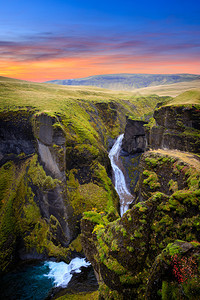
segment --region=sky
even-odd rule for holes
[[[165,1],[151,0],[106,0],[93,1],[89,0],[28,0],[0,0],[0,75],[15,78],[40,82],[56,79],[66,79],[79,78],[101,74],[128,73],[165,74],[183,73],[200,74],[200,0],[171,0]]]

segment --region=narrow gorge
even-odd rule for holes
[[[200,222],[199,216],[200,202],[200,143],[200,114],[199,91],[185,93],[175,98],[153,96],[139,97],[123,93],[117,95],[107,91],[93,88],[86,90],[79,87],[59,87],[48,85],[1,79],[0,85],[4,95],[0,104],[0,267],[1,286],[7,287],[4,280],[30,266],[45,280],[52,275],[51,283],[45,281],[46,292],[39,296],[37,300],[52,299],[67,299],[85,296],[92,299],[169,299],[166,295],[175,295],[178,299],[182,290],[186,299],[198,299],[200,292],[199,280]],[[180,270],[186,268],[186,274],[178,277],[174,273],[174,259],[178,259]],[[66,279],[67,284],[61,283],[62,290],[55,290],[57,276]],[[90,288],[86,282],[89,277],[91,282]],[[82,279],[84,284],[77,289]],[[98,286],[94,276],[94,272],[98,281]],[[33,271],[28,269],[29,274]]]

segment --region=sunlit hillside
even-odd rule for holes
[[[152,110],[158,101],[160,101],[159,97],[139,97],[130,92],[122,92],[93,87],[83,86],[63,86],[51,84],[37,83],[13,79],[4,77],[0,77],[0,110],[9,109],[16,109],[24,107],[28,107],[33,109],[52,112],[62,112],[71,114],[75,111],[76,115],[81,108],[81,104],[100,102],[108,102],[112,101],[123,104],[123,106],[129,108],[131,104],[136,106],[135,116],[139,116]]]
[[[176,83],[165,85],[154,86],[143,88],[133,90],[133,93],[136,95],[143,95],[156,94],[160,96],[171,96],[173,97],[178,95],[188,90],[199,89],[200,89],[200,80],[193,80],[195,81],[183,82]]]

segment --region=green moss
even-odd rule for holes
[[[78,237],[70,243],[70,245],[68,249],[71,251],[77,251],[75,252],[79,253],[83,251],[81,242],[80,235],[78,235]]]
[[[196,206],[200,204],[199,203],[200,190],[193,191],[189,190],[180,190],[176,192],[169,198],[173,200],[174,199],[180,202],[180,203],[192,205]]]
[[[171,179],[168,184],[169,186],[169,190],[173,192],[176,192],[178,189],[178,185],[177,181],[175,181],[172,179]]]
[[[145,162],[146,162],[148,166],[155,168],[158,164],[158,159],[157,159],[153,157],[147,157],[146,159],[145,157]]]
[[[107,197],[108,201],[107,200],[107,205],[106,209],[109,210],[110,207],[117,207],[118,205],[118,200],[115,195],[115,191],[114,191],[112,183],[110,179],[107,174],[106,170],[105,169],[100,163],[95,163],[97,164],[94,164],[92,169],[99,183],[99,185],[103,187],[107,193]]]
[[[152,116],[149,120],[148,124],[145,124],[144,127],[148,130],[150,130],[156,123],[155,119],[154,119]]]
[[[42,166],[38,163],[38,159],[37,155],[34,155],[31,161],[31,163],[28,169],[28,170],[27,174],[32,184],[44,190],[48,190],[52,189],[56,187],[56,185],[61,183],[62,182],[57,179],[53,179],[51,176],[47,176]]]
[[[139,222],[143,224],[147,224],[147,221],[144,219],[140,219]]]
[[[127,235],[127,230],[126,232],[125,228],[121,227],[121,231],[123,235],[123,237],[126,237]]]
[[[102,212],[106,209],[107,205],[107,192],[103,187],[99,187],[98,185],[91,182],[91,183],[86,184],[82,185],[79,185],[79,192],[83,200],[82,199],[83,207],[83,211],[87,211],[90,210],[95,207],[98,210],[96,211]],[[79,208],[80,207],[80,203],[78,203]]]
[[[119,251],[120,250],[117,239],[113,239],[111,243],[111,250],[114,251]]]
[[[123,300],[123,295],[120,295],[117,290],[109,289],[110,288],[106,285],[101,283],[99,287],[99,291],[100,295],[104,298],[102,299],[113,300]]]
[[[199,247],[200,246],[200,242],[196,241],[192,241],[191,244],[195,247]]]
[[[168,244],[165,250],[165,252],[168,252],[170,256],[174,256],[175,254],[179,254],[182,248],[176,243],[171,243],[169,244]]]
[[[143,170],[143,175],[147,176],[148,178],[143,180],[143,182],[145,185],[149,185],[150,189],[153,190],[154,190],[160,187],[160,184],[158,180],[158,175],[154,172],[146,170],[144,172]]]
[[[99,298],[99,292],[97,291],[93,292],[85,292],[74,294],[66,294],[60,297],[56,298],[58,300],[98,300]]]
[[[194,190],[200,189],[200,175],[195,168],[188,168],[185,173],[185,176],[189,177],[187,178],[187,182],[189,189]]]
[[[177,300],[179,297],[179,289],[178,284],[174,283],[170,283],[166,281],[163,281],[162,284],[162,300]]]
[[[126,270],[116,259],[112,258],[107,258],[109,259],[104,262],[104,263],[108,269],[113,271],[117,274],[120,275],[126,273]]]
[[[130,252],[134,252],[134,248],[131,246],[127,246],[127,250]]]
[[[79,144],[81,145],[76,145],[74,148],[74,150],[78,150],[80,152],[84,153],[85,157],[87,157],[87,152],[88,152],[92,155],[93,159],[97,158],[99,154],[99,150],[98,148],[93,146],[94,145],[86,144]]]
[[[184,293],[188,299],[193,300],[193,299],[196,300],[200,299],[200,276],[196,276],[192,278],[187,281],[187,283],[183,284],[183,287]]]
[[[36,223],[34,222],[41,216],[39,207],[36,204],[33,200],[30,200],[30,202],[28,204],[24,205],[23,210],[23,214],[24,222],[27,223],[23,225],[28,227]]]
[[[103,212],[108,209],[110,209],[113,204],[112,197],[112,193],[111,189],[106,181],[107,179],[102,183],[98,185],[94,183],[90,182],[90,183],[80,185],[78,179],[75,178],[76,172],[78,172],[74,169],[69,172],[68,177],[67,185],[68,191],[68,195],[71,203],[76,213],[77,214],[81,214],[86,211],[93,210],[91,209],[96,208],[98,212]]]
[[[12,183],[15,172],[15,166],[13,162],[7,162],[7,163],[3,165],[0,169],[0,207],[5,203],[7,198],[9,197],[10,191],[12,187]]]
[[[15,206],[16,198],[21,196],[20,191],[23,180],[22,179],[25,173],[25,166],[17,169],[13,162],[9,162],[2,166],[0,171],[3,179],[8,179],[8,182],[5,184],[1,184],[1,191],[3,195],[2,200],[0,220],[0,265],[3,272],[6,269],[12,261],[14,249],[16,241],[16,237],[18,232],[17,220],[16,218],[15,211],[18,211],[17,207]],[[23,201],[23,197],[21,200]]]
[[[98,224],[104,224],[104,219],[103,219],[101,214],[100,214],[95,211],[90,211],[88,212],[84,212],[83,217],[84,219],[88,219],[92,222]]]
[[[141,230],[138,230],[134,231],[134,237],[137,238],[142,238],[143,234],[139,231]]]

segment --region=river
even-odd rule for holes
[[[48,295],[50,291],[53,287],[60,287],[65,288],[73,277],[73,274],[81,272],[81,267],[87,267],[91,264],[83,258],[75,257],[68,265],[64,262],[56,262],[50,261],[40,262],[36,264],[32,265],[27,265],[21,268],[16,272],[11,272],[5,275],[1,278],[0,287],[0,299],[5,300],[44,300]]]

